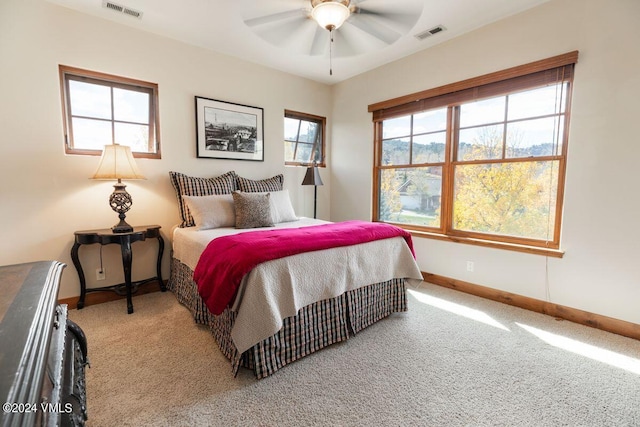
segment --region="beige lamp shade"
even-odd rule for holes
[[[139,170],[132,155],[130,147],[117,144],[105,145],[97,170],[90,179],[110,180],[115,179],[146,179]]]

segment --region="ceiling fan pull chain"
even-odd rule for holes
[[[329,31],[330,39],[330,73],[329,73],[332,77],[332,48],[334,40],[333,35],[333,29],[332,27]]]

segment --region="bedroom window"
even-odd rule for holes
[[[70,154],[101,155],[104,145],[115,143],[130,146],[135,157],[160,158],[160,146],[158,112],[158,88],[157,84],[59,65],[61,86],[65,139],[65,153]]]
[[[285,165],[300,166],[305,166],[315,162],[320,166],[325,166],[325,142],[326,118],[309,114],[285,110],[284,126],[285,160]]]
[[[370,106],[374,119],[375,150],[374,179],[374,220],[394,223],[424,236],[562,257],[559,249],[572,83],[577,52],[572,53]]]

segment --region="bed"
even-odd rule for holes
[[[180,302],[190,310],[196,322],[208,326],[223,354],[230,360],[233,374],[236,375],[241,367],[251,369],[257,378],[261,379],[273,374],[284,366],[330,345],[350,338],[363,329],[395,312],[407,311],[406,282],[411,279],[421,280],[421,275],[405,237],[392,237],[360,243],[293,254],[261,262],[244,275],[230,301],[213,308],[210,299],[198,287],[193,277],[217,254],[209,252],[211,246],[226,239],[241,239],[268,234],[319,232],[321,228],[335,227],[329,222],[306,218],[294,218],[260,227],[239,228],[225,224],[205,229],[194,225],[203,221],[195,204],[185,203],[181,210],[191,207],[192,225],[184,226],[187,215],[183,215],[183,226],[174,228],[172,235],[171,272],[168,287]],[[251,182],[254,193],[267,194],[273,199],[281,191],[277,185],[274,191]],[[380,262],[380,254],[385,254],[386,262]],[[215,215],[219,218],[224,215],[218,210]],[[180,200],[194,200],[182,196]]]

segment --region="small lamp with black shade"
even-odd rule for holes
[[[316,218],[317,206],[317,186],[324,185],[320,176],[317,164],[314,162],[308,166],[305,176],[301,185],[314,185],[314,219]]]
[[[125,213],[132,207],[132,197],[126,190],[126,185],[122,183],[121,179],[146,179],[139,170],[132,155],[130,147],[113,143],[105,146],[97,169],[91,179],[106,180],[110,180],[117,179],[118,183],[114,185],[115,190],[111,195],[109,199],[109,204],[114,211],[119,214],[120,222],[111,228],[114,233],[125,233],[133,231],[133,227],[126,223],[125,218]]]

